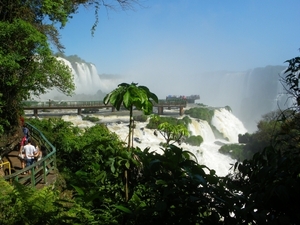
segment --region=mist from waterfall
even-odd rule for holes
[[[186,87],[186,92],[181,94],[200,94],[200,101],[196,102],[215,107],[220,107],[229,106],[232,110],[235,116],[239,118],[250,133],[257,130],[256,126],[263,115],[279,108],[283,110],[291,106],[291,99],[288,99],[279,78],[283,76],[283,72],[286,68],[283,66],[265,66],[267,67],[257,68],[241,72],[230,72],[226,71],[212,72],[201,74],[191,81],[188,80],[184,83],[177,84],[175,79],[168,82],[168,89],[162,77],[162,82],[156,83],[155,88],[159,90],[156,94],[160,100],[164,98],[162,93],[177,93],[173,89],[183,88]],[[65,59],[58,58],[70,67],[74,76],[74,80],[76,87],[75,93],[78,97],[73,100],[102,100],[105,95],[116,88],[119,83],[126,82],[123,77],[109,77],[105,79],[99,76],[97,68],[92,63],[78,62],[72,63]],[[72,100],[58,91],[53,90],[47,94],[40,96],[40,100],[56,99],[57,100]],[[151,83],[141,83],[150,88]],[[95,96],[100,91],[101,95]]]
[[[223,71],[202,73],[193,83],[192,89],[198,88],[201,99],[200,101],[207,105],[211,106],[220,107],[229,106],[232,110],[235,116],[239,118],[250,133],[254,132],[257,128],[257,124],[263,115],[279,108],[284,109],[288,108],[291,105],[286,103],[287,96],[280,82],[281,78],[284,77],[285,66],[266,66],[266,67],[256,68],[241,72],[234,72]]]

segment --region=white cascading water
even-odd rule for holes
[[[247,131],[244,126],[242,122],[230,112],[224,108],[219,108],[221,109],[217,109],[214,111],[214,115],[211,122],[214,127],[216,127],[217,130],[222,133],[224,138],[229,140],[229,142],[234,143],[238,143],[238,135],[241,134],[245,134]]]
[[[199,146],[191,146],[184,143],[180,146],[182,149],[191,151],[197,157],[198,163],[205,165],[209,168],[215,170],[218,176],[226,176],[230,171],[231,166],[235,163],[235,160],[226,155],[219,153],[218,151],[221,146],[220,143],[228,144],[231,143],[237,143],[238,138],[238,134],[242,134],[246,133],[246,130],[241,122],[230,112],[225,109],[215,110],[215,115],[213,118],[214,126],[229,140],[221,139],[216,139],[214,134],[209,124],[205,121],[191,118],[192,122],[189,126],[189,130],[192,135],[202,135],[204,142]],[[146,128],[147,122],[135,122],[136,127],[134,131],[134,137],[138,138],[139,142],[134,141],[134,146],[143,150],[149,146],[151,151],[155,151],[160,154],[163,152],[159,144],[165,142],[163,136],[158,132],[157,136],[155,135],[153,130]],[[105,123],[109,130],[117,134],[121,140],[127,143],[128,139],[128,132],[129,116],[105,116],[96,114],[91,116],[98,117],[101,123]],[[69,116],[63,116],[63,120],[72,122],[73,124],[82,128],[85,127],[89,127],[95,125],[91,122],[83,121],[80,116]]]
[[[97,69],[94,64],[81,62],[77,62],[72,65],[71,62],[63,58],[58,57],[58,59],[66,64],[71,70],[74,77],[75,89],[75,94],[95,95],[100,89],[103,93],[107,93],[111,91],[116,88],[120,81],[118,78],[110,79],[111,80],[105,79],[101,79],[98,73]],[[48,93],[42,95],[38,98],[46,101],[49,99],[57,98],[64,99],[66,96],[56,90],[52,90]]]

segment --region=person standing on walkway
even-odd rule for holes
[[[25,155],[24,148],[26,141],[26,137],[24,136],[21,141],[20,143],[20,147],[18,156],[21,162],[21,166],[23,170],[25,167]]]
[[[38,162],[42,159],[42,152],[38,145],[36,145],[36,150],[34,155],[35,157],[35,161]],[[40,166],[39,164],[38,166]]]
[[[22,128],[23,133],[26,138],[27,142],[30,138],[30,132],[27,126],[26,125],[25,123]]]
[[[26,167],[27,167],[33,164],[34,162],[34,158],[36,150],[35,146],[31,144],[31,140],[30,139],[26,142],[28,143],[24,146],[25,157],[26,161]]]

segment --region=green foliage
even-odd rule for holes
[[[22,107],[21,102],[30,98],[32,94],[37,96],[44,93],[48,90],[54,87],[66,94],[71,94],[75,87],[73,81],[73,77],[69,68],[61,62],[52,57],[46,35],[42,33],[29,23],[19,19],[17,19],[10,23],[4,22],[0,22],[0,78],[1,76],[0,88],[2,95],[0,100],[3,104],[1,117],[5,120],[12,126],[17,126],[19,115],[22,111]],[[4,125],[5,129],[9,129],[10,128]]]
[[[300,98],[299,79],[299,71],[300,57],[296,57],[286,61],[289,65],[287,69],[285,71],[285,78],[282,79],[282,81],[286,86],[287,84],[288,88],[289,94],[297,100],[297,104],[299,108]]]
[[[86,162],[102,163],[100,151],[103,151],[109,153],[111,150],[116,151],[121,148],[123,148],[123,144],[114,133],[112,133],[102,124],[96,125],[90,128],[82,130],[75,126],[73,126],[71,122],[67,122],[61,119],[50,118],[46,120],[31,119],[29,122],[43,132],[45,136],[49,137],[48,140],[57,148],[57,155],[58,167],[61,172],[64,171],[71,175],[86,166]]]
[[[4,225],[19,224],[71,224],[90,224],[95,221],[93,213],[82,207],[69,198],[69,199],[64,198],[60,193],[51,187],[47,187],[37,190],[18,184],[13,187],[1,178],[0,179],[0,183],[1,187],[0,192],[0,207],[1,211],[0,218],[0,223]]]
[[[299,211],[300,192],[299,191],[300,183],[299,170],[300,172],[299,157],[299,150],[297,155],[293,152],[287,151],[283,153],[271,147],[267,147],[261,152],[256,153],[253,158],[234,165],[236,172],[233,177],[229,176],[227,182],[227,186],[232,192],[236,194],[237,199],[234,213],[237,221],[242,221],[246,224],[299,224],[300,220]]]
[[[158,127],[159,132],[160,132],[165,139],[167,145],[171,143],[172,140],[174,144],[176,142],[180,144],[181,144],[182,137],[190,135],[189,134],[188,129],[183,125],[181,124],[177,125],[173,125],[166,122],[165,123],[161,123]]]
[[[128,152],[132,146],[133,148],[133,131],[134,127],[133,112],[133,107],[135,107],[139,110],[143,111],[144,115],[151,115],[153,108],[153,101],[158,103],[158,99],[156,95],[149,90],[146,86],[138,86],[137,83],[133,83],[129,84],[125,83],[120,83],[117,88],[105,96],[103,101],[105,105],[109,103],[113,105],[119,111],[122,104],[129,112],[129,123],[128,142],[127,144]],[[125,184],[125,198],[127,202],[129,199],[129,187],[128,168],[125,168],[124,172]]]
[[[94,6],[95,12],[95,22],[91,29],[93,34],[98,22],[98,13],[101,7],[110,8],[114,8],[112,2],[108,3],[106,1],[82,0],[62,1],[58,0],[32,1],[15,0],[13,1],[5,0],[0,2],[0,90],[0,102],[2,106],[0,113],[0,128],[6,132],[10,132],[12,127],[18,127],[19,116],[22,115],[23,110],[21,102],[30,99],[33,95],[37,96],[55,88],[67,95],[72,95],[75,88],[73,80],[73,76],[69,67],[52,55],[50,43],[59,51],[62,52],[64,48],[60,42],[60,36],[58,27],[62,28],[66,25],[68,20],[79,9],[80,5],[89,6]],[[117,5],[121,6],[122,9],[129,9],[132,3],[137,2],[134,0],[116,0]]]
[[[187,116],[181,119],[179,119],[172,117],[167,117],[155,115],[151,115],[151,117],[147,125],[145,126],[149,129],[158,129],[159,125],[163,123],[167,123],[174,126],[178,125],[182,125],[186,127],[187,128],[189,123],[191,123],[191,119]]]
[[[82,117],[82,120],[84,120],[92,122],[98,122],[100,119],[96,117],[84,116],[86,117]]]
[[[219,150],[220,153],[228,155],[232,158],[238,160],[238,161],[242,161],[242,160],[251,158],[252,156],[251,152],[248,152],[244,150],[244,145],[238,144],[226,144],[228,145],[223,145]]]
[[[128,203],[127,218],[128,224],[223,224],[225,220],[229,225],[232,220],[229,215],[230,205],[230,194],[225,190],[221,179],[217,177],[213,171],[202,165],[197,164],[190,152],[181,149],[171,144],[164,150],[164,154],[160,155],[146,149],[138,154],[138,156],[143,166],[138,180],[138,184],[135,188],[135,193]]]
[[[193,146],[200,146],[203,141],[203,139],[200,135],[194,136],[193,135],[188,137],[185,139],[185,141],[186,143]]]
[[[157,129],[162,135],[165,139],[166,141],[166,145],[169,145],[171,141],[181,144],[182,140],[183,137],[187,137],[189,134],[188,129],[188,125],[191,121],[189,117],[187,117],[187,116],[182,119],[178,119],[173,117],[161,117],[157,115],[152,115],[150,120],[146,127],[150,129]]]
[[[49,45],[49,40],[61,49],[58,37],[58,33],[54,24],[59,23],[64,26],[70,13],[74,13],[77,8],[76,2],[66,4],[56,1],[44,1],[41,3],[36,2],[28,4],[23,1],[17,0],[15,1],[5,1],[1,3],[0,20],[0,75],[1,79],[0,86],[1,93],[0,100],[3,104],[1,116],[0,126],[3,126],[6,131],[12,126],[18,126],[18,119],[22,111],[21,101],[29,99],[32,95],[40,95],[51,89],[56,88],[64,93],[68,95],[72,93],[75,87],[70,69],[61,62],[56,60],[52,55]]]
[[[281,128],[283,121],[284,120],[278,120],[279,116],[282,113],[278,112],[275,114],[278,116],[274,116],[273,112],[272,112],[262,116],[262,120],[259,121],[257,125],[258,130],[251,135],[247,135],[242,138],[247,139],[249,139],[244,141],[248,141],[245,147],[245,152],[249,152],[250,156],[257,152],[261,151],[266,147],[270,145],[275,144],[276,141],[275,138],[279,132]]]
[[[251,137],[252,136],[248,133],[244,133],[246,134],[239,134],[238,137],[238,142],[241,143],[245,144],[249,142]]]
[[[191,123],[192,123],[192,121],[190,117],[188,116],[184,116],[182,119],[183,123],[187,126]]]
[[[145,115],[149,115],[152,113],[153,105],[152,100],[158,103],[158,99],[156,95],[154,93],[150,92],[148,88],[144,86],[137,86],[137,83],[133,83],[129,84],[125,83],[120,83],[122,84],[119,84],[117,89],[114,90],[104,97],[104,104],[106,104],[110,103],[119,111],[122,104],[126,109],[130,110],[134,106],[139,110],[143,111]]]
[[[214,110],[206,107],[194,107],[196,108],[191,108],[185,111],[185,115],[186,114],[194,118],[195,118],[207,121],[210,125],[213,116],[214,114]]]

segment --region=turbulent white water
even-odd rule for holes
[[[196,156],[199,163],[206,165],[209,169],[214,169],[219,176],[224,176],[228,174],[231,166],[236,161],[229,157],[218,152],[221,143],[237,143],[238,138],[238,134],[242,134],[246,133],[246,130],[241,122],[230,112],[224,109],[215,110],[215,115],[213,119],[214,126],[229,140],[221,139],[216,139],[212,129],[206,121],[198,120],[191,118],[192,122],[189,126],[189,130],[192,135],[201,135],[205,141],[199,146],[191,146],[184,143],[180,146],[184,149],[193,152]],[[134,141],[134,146],[143,149],[150,147],[150,151],[155,151],[161,154],[162,150],[159,144],[165,141],[162,135],[158,132],[158,136],[154,135],[154,131],[146,128],[147,122],[136,122],[136,127],[134,131],[134,137],[139,139],[141,143]],[[118,135],[120,139],[127,143],[128,139],[128,132],[129,116],[105,116],[96,114],[89,116],[98,117],[101,123],[105,123],[110,130]],[[81,116],[74,116],[66,115],[62,117],[65,121],[70,121],[75,125],[81,127],[89,127],[94,126],[94,123],[82,120]]]

